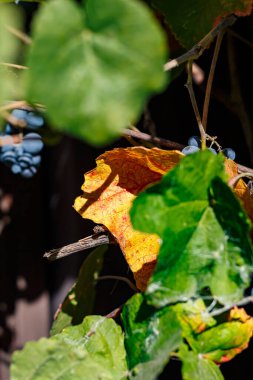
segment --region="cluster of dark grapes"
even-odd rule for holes
[[[21,142],[17,144],[3,145],[0,149],[0,161],[9,166],[13,174],[19,174],[23,177],[30,178],[36,174],[41,161],[41,156],[40,154],[44,144],[39,134],[33,131],[38,129],[43,126],[44,120],[42,116],[34,112],[22,109],[16,109],[12,111],[12,116],[19,120],[23,120],[26,124],[26,128],[18,128],[10,124],[6,124],[4,135],[9,135],[9,136],[21,133],[23,137]]]
[[[186,155],[194,153],[200,150],[201,146],[201,140],[199,136],[193,136],[188,139],[188,144],[182,151],[182,153]],[[235,160],[236,155],[234,150],[230,148],[225,148],[219,151],[222,152],[224,156],[232,160]],[[209,150],[214,154],[215,154],[216,156],[217,152],[214,148],[210,146],[210,147],[206,148]]]

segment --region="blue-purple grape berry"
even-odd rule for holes
[[[31,166],[33,162],[32,157],[30,154],[26,153],[24,153],[24,154],[18,157],[18,161],[20,165],[24,168]]]
[[[187,155],[198,152],[200,149],[198,147],[194,146],[186,146],[182,151],[183,154]]]
[[[33,175],[37,173],[37,168],[34,166],[30,166],[29,168],[33,174]]]
[[[39,153],[42,149],[44,145],[40,135],[36,133],[32,132],[24,135],[22,142],[18,144],[6,145],[0,147],[0,160],[8,166],[9,166],[13,174],[19,174],[25,178],[31,178],[37,173],[37,169],[41,161],[41,157]],[[30,121],[29,128],[39,128],[43,122],[43,118],[38,115],[34,113],[30,112],[28,120]],[[26,120],[27,111],[23,110],[16,109],[11,113],[17,118]],[[8,133],[11,134],[15,132],[15,128],[11,124],[7,124],[6,128]],[[6,136],[6,130],[3,136]],[[20,130],[16,129],[18,131]]]
[[[43,143],[40,135],[36,133],[28,133],[28,134],[24,136],[22,144],[23,146],[24,151],[33,155],[37,155],[42,149],[43,147]]]
[[[225,154],[223,155],[229,159],[234,160],[235,160],[236,154],[234,150],[230,148],[224,148],[222,151],[222,153]]]
[[[14,163],[11,167],[11,170],[13,174],[17,174],[21,173],[22,169],[20,165],[18,163]]]
[[[34,174],[33,171],[30,170],[30,168],[26,168],[22,170],[21,175],[25,178],[32,178]]]
[[[11,112],[12,116],[13,116],[17,119],[21,120],[25,120],[26,122],[27,110],[19,109],[15,109]]]
[[[14,127],[10,124],[6,124],[5,129],[5,133],[8,135],[16,134],[19,133],[19,129],[15,127]]]
[[[208,150],[212,152],[213,154],[217,155],[217,151],[213,148],[209,147]]]
[[[18,157],[22,156],[24,152],[23,153],[23,149],[22,144],[19,144],[15,146],[15,150],[17,157]]]
[[[199,136],[193,136],[189,138],[188,141],[188,145],[191,146],[199,147],[200,149],[201,145],[201,140]]]
[[[3,145],[1,148],[1,152],[3,153],[9,151],[13,151],[14,147],[13,145]]]
[[[35,167],[36,166],[40,165],[41,161],[41,156],[37,155],[35,156],[33,156],[32,159],[32,163]]]
[[[7,166],[11,165],[16,162],[16,156],[15,152],[11,151],[7,151],[3,153],[2,152],[1,158],[2,162],[4,162]]]
[[[36,129],[37,129],[43,126],[44,122],[44,121],[43,117],[33,112],[28,112],[27,116],[26,117],[27,124],[27,128]]]

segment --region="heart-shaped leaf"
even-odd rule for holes
[[[81,325],[73,326],[66,328],[61,334],[57,334],[50,338],[43,338],[36,342],[31,342],[27,343],[22,351],[16,351],[13,356],[13,361],[11,369],[12,380],[33,380],[37,379],[44,380],[54,380],[58,379],[67,380],[78,380],[82,379],[93,380],[122,380],[126,379],[127,368],[123,340],[123,335],[120,327],[111,319],[98,316],[90,316],[85,318]]]
[[[166,76],[163,71],[163,65],[166,59],[166,48],[165,39],[157,23],[148,9],[145,5],[133,0],[87,0],[80,7],[70,0],[52,0],[43,6],[39,12],[33,27],[33,41],[27,64],[30,68],[27,74],[27,95],[30,101],[44,103],[47,107],[48,115],[53,124],[60,129],[85,139],[94,144],[104,144],[117,136],[130,122],[134,122],[139,116],[148,97],[154,92],[162,90],[166,83]]]
[[[52,335],[59,333],[65,328],[71,325],[76,325],[82,322],[84,317],[92,313],[95,297],[96,278],[102,268],[104,254],[107,247],[101,246],[89,254],[88,258],[86,258],[80,269],[78,277],[76,282],[70,290],[63,302],[60,306],[56,314],[55,319],[51,328],[50,333]]]
[[[231,190],[225,183],[224,159],[221,155],[215,156],[209,150],[185,157],[175,168],[165,175],[160,183],[149,188],[136,198],[130,213],[133,226],[140,231],[158,234],[162,240],[162,245],[159,253],[157,266],[146,291],[147,297],[152,304],[158,307],[174,302],[183,301],[194,296],[198,296],[203,288],[209,288],[213,296],[218,298],[221,303],[228,304],[238,301],[249,284],[252,271],[253,256],[249,236],[250,224],[241,206]]]

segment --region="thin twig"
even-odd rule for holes
[[[0,65],[8,67],[17,69],[22,70],[26,70],[29,68],[26,66],[21,65],[5,62],[0,62]]]
[[[234,187],[241,178],[253,178],[253,173],[247,172],[243,172],[245,173],[242,173],[231,179],[228,184],[229,184],[230,187]]]
[[[214,78],[214,74],[218,57],[221,45],[225,31],[225,29],[223,29],[218,35],[215,46],[215,48],[212,60],[208,78],[205,95],[203,110],[202,120],[202,124],[205,131],[206,131],[208,114],[209,108],[210,98],[213,80]]]
[[[198,107],[197,103],[193,89],[192,78],[192,66],[193,62],[194,61],[190,60],[187,65],[188,73],[187,81],[186,86],[188,90],[190,97],[192,105],[197,122],[200,133],[202,146],[201,145],[202,149],[205,149],[206,147],[206,134],[204,129],[202,123]]]
[[[206,135],[206,140],[211,141],[210,147],[212,147],[214,144],[217,148],[217,149],[219,153],[222,149],[222,147],[217,141],[218,136],[211,136],[207,134]]]
[[[250,168],[240,164],[236,163],[238,169],[238,173],[243,173],[247,172],[253,174],[253,169]]]
[[[238,302],[234,304],[225,306],[221,308],[215,310],[209,313],[209,315],[213,317],[216,316],[220,315],[231,309],[236,306],[243,306],[245,305],[253,302],[253,296],[249,296],[244,298]]]
[[[103,276],[99,276],[97,279],[98,281],[103,280],[118,280],[124,282],[135,292],[139,292],[135,285],[126,277],[114,275],[105,275]]]
[[[27,122],[23,119],[19,119],[14,116],[7,111],[1,111],[0,113],[3,118],[9,123],[17,127],[21,128],[25,128],[27,126]]]
[[[231,26],[235,22],[237,18],[233,15],[230,15],[222,20],[220,24],[216,27],[211,30],[208,34],[191,49],[179,57],[168,62],[164,65],[164,70],[167,71],[179,66],[181,64],[186,62],[190,60],[195,60],[199,58],[203,53],[210,45],[211,43],[223,29],[225,29],[229,26]]]
[[[8,31],[14,35],[18,38],[23,42],[26,44],[30,45],[32,43],[32,39],[26,34],[19,30],[10,26],[7,26]]]
[[[149,110],[147,106],[146,105],[144,112],[143,128],[152,136],[152,138],[156,137],[157,133],[156,132],[156,127],[154,121],[153,121]]]
[[[8,135],[0,136],[0,147],[8,145],[12,145],[16,144],[21,143],[22,139],[22,135],[21,134],[17,134],[15,135]]]
[[[123,135],[124,138],[133,146],[138,146],[139,145],[131,136],[127,135]]]
[[[107,234],[103,233],[96,233],[92,235],[78,241],[74,243],[64,246],[63,247],[51,250],[42,256],[46,258],[50,261],[54,261],[61,258],[68,256],[72,254],[102,245],[107,244],[114,243],[113,238],[109,235],[109,231]]]
[[[245,38],[238,34],[238,33],[231,29],[228,29],[227,32],[232,36],[239,40],[239,41],[243,43],[248,47],[253,50],[253,46],[252,42],[251,42]]]
[[[7,111],[12,110],[18,108],[26,108],[30,109],[31,108],[28,104],[27,102],[22,100],[23,101],[17,101],[11,102],[7,104],[4,106],[0,107],[0,113],[4,112],[2,111]]]
[[[145,141],[150,142],[156,145],[157,144],[160,146],[167,147],[165,148],[181,150],[184,148],[184,145],[165,139],[157,137],[153,137],[150,135],[146,133],[141,132],[136,130],[129,129],[125,129],[123,132],[123,135],[126,136],[130,136],[134,138]]]
[[[41,104],[37,104],[37,102],[33,107],[26,102],[27,101],[22,100],[21,101],[7,102],[9,103],[1,107],[0,108],[0,113],[2,113],[4,111],[9,111],[18,108],[27,109],[25,110],[31,111],[35,109],[44,110],[45,110],[45,106]]]

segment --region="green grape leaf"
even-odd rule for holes
[[[184,157],[177,166],[163,177],[161,182],[149,188],[138,196],[134,202],[130,214],[134,228],[144,232],[155,233],[161,237],[162,243],[155,271],[147,287],[146,294],[147,300],[157,308],[173,302],[184,301],[194,296],[198,296],[203,289],[209,288],[212,295],[224,304],[231,304],[238,301],[249,284],[252,271],[252,249],[249,237],[250,225],[246,215],[232,191],[225,183],[224,158],[220,155],[214,155],[208,150]]]
[[[235,307],[231,310],[228,315],[224,314],[221,318],[214,319],[204,304],[203,300],[199,299],[195,301],[189,301],[185,303],[179,303],[172,307],[176,314],[182,329],[182,336],[187,342],[189,346],[194,352],[199,354],[202,358],[209,359],[216,363],[223,363],[228,361],[248,347],[249,341],[253,333],[253,318],[248,315],[244,309]],[[214,311],[219,311],[219,308]]]
[[[127,368],[126,363],[126,356],[123,341],[123,335],[120,327],[111,319],[99,316],[90,316],[85,318],[81,325],[73,326],[67,328],[61,333],[47,339],[43,338],[36,342],[28,342],[23,349],[14,353],[11,369],[11,380],[54,380],[58,379],[65,380],[78,380],[82,379],[91,380],[120,380],[126,379]]]
[[[231,1],[223,0],[183,0],[179,2],[173,1],[155,0],[151,0],[151,3],[164,14],[166,21],[167,21],[176,37],[183,46],[188,49],[201,40],[215,25],[224,16],[234,13],[240,16],[245,16],[251,14],[253,0],[235,0]]]
[[[27,73],[27,97],[32,102],[39,102],[46,105],[49,118],[54,126],[65,132],[70,133],[91,143],[98,145],[107,143],[120,134],[127,125],[138,118],[148,97],[153,93],[163,89],[168,79],[162,69],[167,56],[165,39],[162,32],[149,9],[143,3],[132,0],[88,0],[80,7],[70,0],[53,0],[42,6],[33,26],[33,41],[27,63],[30,69]]]
[[[1,82],[0,91],[0,107],[4,105],[5,103],[11,99],[15,99],[21,95],[21,90],[18,86],[20,85],[20,78],[18,74],[13,70],[8,67],[4,66],[0,64],[0,84]]]
[[[51,328],[50,334],[51,336],[59,333],[65,328],[71,325],[76,325],[80,324],[85,316],[92,314],[95,298],[96,290],[95,292],[96,283],[96,279],[102,269],[104,253],[108,248],[104,246],[101,246],[93,251],[85,260],[80,269],[77,281],[70,290],[56,314],[56,317]]]
[[[9,67],[4,64],[9,63],[14,63],[17,56],[18,49],[19,45],[19,41],[16,37],[12,35],[8,29],[9,27],[20,28],[21,22],[21,18],[20,14],[16,8],[12,6],[8,6],[0,3],[0,84],[1,82],[0,91],[0,108],[7,100],[14,99],[20,94],[19,79],[18,74]]]
[[[205,303],[201,298],[196,300],[192,300],[183,303],[179,303],[174,306],[174,310],[176,313],[182,329],[182,334],[185,339],[190,343],[192,338],[199,334],[203,331],[212,327],[216,324],[216,320],[210,316],[208,312]]]
[[[16,2],[17,0],[0,0],[0,4],[3,3],[15,3],[17,6],[19,2],[33,2],[38,3],[42,2],[40,3],[47,1],[45,0],[18,0],[18,3]]]
[[[122,316],[125,334],[125,345],[127,353],[128,365],[131,372],[131,379],[140,380],[155,380],[170,359],[170,353],[178,348],[181,342],[181,327],[172,308],[168,307],[158,310],[147,304],[142,294],[137,294],[130,299],[123,308]]]
[[[235,356],[248,347],[248,344],[253,332],[253,318],[247,315],[244,309],[233,308],[230,312],[229,317],[227,322],[221,323],[202,332],[194,335],[194,339],[191,339],[189,342],[194,351],[200,354],[204,357],[212,360],[218,363],[226,362],[230,360]]]
[[[202,379],[205,380],[225,380],[218,366],[212,361],[203,357],[197,353],[189,350],[185,344],[182,344],[179,352],[179,356],[183,363],[182,368],[182,372],[183,380],[198,380]]]
[[[0,3],[0,58],[0,62],[6,62],[13,63],[14,58],[16,60],[17,50],[20,44],[19,39],[10,32],[9,28],[20,29],[21,25],[21,16],[19,11],[16,7],[12,6],[2,5]]]

